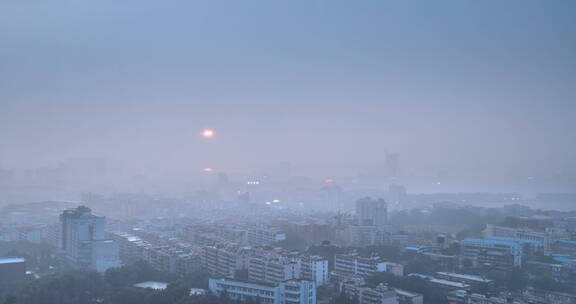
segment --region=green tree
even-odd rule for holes
[[[512,291],[518,291],[526,287],[528,283],[528,278],[526,274],[522,269],[518,268],[514,268],[514,269],[507,273],[505,281],[506,281],[506,285],[509,290]]]

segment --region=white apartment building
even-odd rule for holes
[[[403,275],[403,266],[399,264],[384,261],[378,257],[362,257],[355,254],[337,254],[335,257],[335,262],[334,271],[343,276],[351,276],[355,275],[366,276],[370,275],[376,272],[390,272],[399,275]]]
[[[246,247],[241,247],[234,244],[222,244],[215,246],[203,246],[201,254],[202,267],[214,276],[221,277],[232,276],[236,270],[248,269],[250,260],[254,253],[253,249]]]
[[[247,243],[252,246],[260,246],[269,245],[281,241],[285,240],[286,236],[285,233],[280,230],[275,228],[259,227],[253,227],[248,229],[247,236]]]
[[[248,282],[227,278],[221,279],[209,279],[209,290],[213,293],[217,295],[229,297],[230,299],[242,302],[254,302],[266,304],[316,304],[316,286],[313,282],[302,280],[289,280],[277,283]]]
[[[303,256],[299,258],[300,268],[300,279],[302,279],[315,282],[316,286],[322,286],[328,283],[328,277],[329,273],[328,266],[328,260],[325,259],[319,256]]]
[[[251,258],[248,269],[249,279],[254,281],[275,282],[279,282],[290,279],[301,279],[315,282],[316,286],[321,286],[327,283],[328,279],[328,261],[318,256],[292,255],[281,255],[277,256],[256,256]]]
[[[392,289],[385,285],[381,284],[373,288],[365,286],[360,286],[353,282],[349,283],[345,283],[341,286],[343,290],[350,299],[356,299],[359,304],[399,304],[398,295],[396,291]]]

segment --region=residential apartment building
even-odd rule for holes
[[[315,282],[316,286],[321,286],[327,283],[328,279],[328,261],[318,256],[308,256],[307,255],[296,255],[262,256],[252,257],[249,264],[248,271],[250,280],[270,282],[279,282],[290,279],[301,279]]]
[[[223,278],[219,279],[209,279],[209,290],[214,294],[227,297],[234,300],[244,303],[248,302],[252,303],[275,304],[316,304],[316,286],[313,282],[302,280],[291,280],[275,283],[254,282],[244,281],[228,278]]]
[[[328,283],[329,268],[327,260],[319,256],[302,256],[299,258],[300,270],[300,274],[299,278],[302,279],[315,282],[316,286],[322,286]]]
[[[473,293],[463,290],[455,290],[448,293],[447,298],[449,304],[506,304],[510,303],[511,304],[515,303],[506,298],[498,296],[488,296],[480,294]]]
[[[395,290],[383,284],[381,284],[375,287],[368,287],[364,285],[358,285],[357,282],[347,282],[341,285],[342,290],[346,295],[350,299],[360,304],[399,304],[398,295]]]
[[[279,229],[275,228],[263,227],[253,227],[248,229],[247,234],[247,243],[252,246],[263,246],[272,244],[286,239],[286,234]]]
[[[492,239],[466,238],[461,243],[461,258],[463,262],[469,261],[475,267],[492,267],[496,269],[508,269],[514,267],[519,267],[522,265],[523,249],[520,243],[508,240]]]
[[[423,295],[421,294],[416,293],[394,288],[394,290],[396,293],[398,297],[398,303],[401,304],[423,304]]]
[[[145,261],[153,268],[157,270],[171,272],[183,276],[200,270],[201,266],[200,254],[194,253],[191,249],[187,250],[171,246],[155,246],[137,236],[127,233],[117,232],[111,234],[111,238],[115,240],[119,245],[120,251],[120,259],[122,263],[127,264],[139,261]]]
[[[337,254],[335,257],[334,271],[341,275],[348,276],[358,275],[363,276],[367,276],[377,272],[390,272],[400,276],[403,275],[403,266],[396,263],[387,262],[378,257],[362,257],[356,254]]]
[[[210,274],[216,277],[223,277],[232,276],[237,269],[236,265],[237,257],[236,259],[238,247],[234,246],[230,245],[231,246],[218,245],[220,246],[206,246],[202,248],[201,259],[203,268],[207,270]]]

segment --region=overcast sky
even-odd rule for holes
[[[404,169],[465,172],[541,174],[575,170],[576,156],[576,1],[461,1],[294,1],[260,1],[40,0],[1,0],[0,11],[0,167],[29,167],[51,165],[72,157],[105,157],[122,161],[129,166],[170,171],[209,166],[224,170],[244,170],[251,166],[289,161],[303,174],[316,174],[320,171],[354,174],[358,168],[382,163],[385,151],[399,151]],[[217,135],[213,143],[207,143],[197,136],[203,127],[214,127]]]

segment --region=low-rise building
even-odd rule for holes
[[[270,282],[279,282],[290,279],[301,279],[315,282],[316,286],[322,286],[328,282],[328,261],[321,257],[304,255],[296,253],[278,252],[256,252],[248,264],[248,274],[250,280]]]
[[[508,298],[503,297],[499,296],[491,296],[473,293],[471,293],[465,290],[455,290],[448,293],[447,298],[449,304],[508,304],[521,303]]]
[[[488,224],[483,233],[485,237],[499,237],[512,238],[539,242],[543,247],[544,250],[549,251],[554,243],[559,240],[568,239],[570,234],[565,230],[567,229],[550,227],[546,228],[541,231],[525,228],[518,228],[506,227]]]
[[[351,281],[345,282],[341,285],[341,289],[350,300],[355,301],[360,304],[399,304],[398,296],[395,290],[383,284],[381,284],[375,287],[369,287],[364,285],[360,285],[358,280],[353,280]]]
[[[223,278],[219,279],[209,279],[209,290],[216,295],[224,296],[242,303],[249,302],[272,304],[316,304],[316,286],[313,282],[302,280],[288,280],[283,282],[275,283],[256,282],[246,281],[228,278]]]
[[[213,246],[205,246],[202,248],[201,259],[203,268],[205,269],[214,276],[221,277],[232,276],[236,270],[247,269],[250,259],[252,255],[252,251],[246,248],[240,247],[234,244],[220,244]]]
[[[417,273],[412,273],[407,275],[411,277],[416,277],[421,279],[426,280],[429,285],[445,290],[453,291],[454,290],[470,290],[470,285],[461,282],[448,280],[449,279],[444,279],[428,275]]]
[[[22,258],[14,257],[0,257],[0,283],[12,282],[21,280],[25,278],[26,270],[26,260]]]
[[[484,266],[504,270],[515,267],[520,267],[522,264],[523,250],[520,243],[508,240],[494,239],[466,238],[461,242],[461,258],[463,263],[470,262],[475,267]]]
[[[525,300],[526,300],[530,303],[541,304],[576,304],[576,294],[572,293],[558,292],[545,290],[541,290],[532,288],[526,288],[522,294]]]
[[[276,228],[262,227],[253,227],[248,229],[247,236],[247,241],[249,245],[254,246],[261,246],[273,244],[277,242],[282,241],[286,239],[285,233],[280,230]]]
[[[453,271],[456,267],[458,263],[458,257],[455,255],[447,255],[439,253],[433,252],[423,252],[419,254],[428,259],[437,265],[443,270],[449,271]]]
[[[367,276],[377,272],[390,272],[399,275],[403,275],[403,266],[400,264],[387,262],[378,257],[362,257],[356,254],[337,254],[335,257],[334,271],[344,276],[349,276],[356,275]]]
[[[175,273],[182,276],[198,271],[201,267],[201,258],[199,254],[173,246],[166,245],[162,246],[155,246],[139,237],[129,233],[117,232],[111,234],[111,238],[114,239],[119,246],[119,255],[122,263],[127,264],[139,261],[143,261],[147,263],[153,268],[157,270]]]
[[[435,276],[436,278],[443,279],[451,281],[464,283],[474,287],[489,287],[493,285],[494,281],[485,278],[480,276],[467,274],[463,274],[444,272],[437,272]]]
[[[400,289],[394,288],[395,291],[398,297],[398,303],[401,304],[423,304],[423,295],[418,293],[411,292]]]

